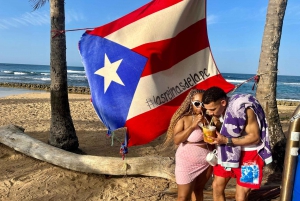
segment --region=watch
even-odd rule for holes
[[[228,138],[226,145],[227,146],[233,147],[232,146],[234,145],[232,141],[232,138],[228,137],[227,140]]]

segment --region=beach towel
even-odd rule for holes
[[[246,119],[246,109],[251,108],[256,115],[260,130],[261,143],[257,145],[257,150],[260,157],[264,160],[265,164],[268,164],[272,162],[272,158],[270,145],[269,140],[268,127],[267,123],[263,109],[257,99],[253,96],[249,94],[235,94],[229,99],[227,108],[224,117],[224,121],[220,133],[226,137],[240,137],[245,127]],[[239,161],[241,153],[241,146],[234,146],[232,147],[224,145],[220,145],[218,148],[218,163],[227,168],[235,168],[239,167]]]

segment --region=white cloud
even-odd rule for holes
[[[208,25],[217,23],[218,19],[218,16],[214,15],[208,15],[207,18],[207,23]]]
[[[43,12],[39,11],[35,11],[33,12],[27,12],[18,17],[13,17],[4,19],[0,19],[0,30],[2,29],[6,29],[17,28],[25,26],[36,26],[49,25],[50,23],[50,16],[48,12],[44,11]],[[68,10],[65,14],[66,24],[75,21],[80,21],[85,19],[84,15],[82,13],[72,10]]]
[[[0,18],[0,29],[8,29],[8,28]]]
[[[16,18],[12,18],[12,20],[13,20],[19,23],[19,24],[26,25],[27,25],[27,22],[24,21],[20,19]]]
[[[84,15],[80,12],[73,10],[67,10],[65,13],[65,19],[66,24],[74,21],[81,21],[85,19]]]
[[[37,11],[30,13],[28,12],[21,16],[20,20],[28,23],[29,24],[36,26],[40,25],[49,24],[50,19],[49,14],[43,13],[41,13]]]
[[[50,23],[50,19],[49,14],[45,12],[36,11],[34,12],[27,12],[22,15],[18,17],[14,17],[5,19],[0,19],[0,29],[5,29],[16,28],[24,26],[39,26],[43,25],[48,24]]]
[[[7,28],[10,27],[17,27],[17,24],[12,21],[11,21],[4,19],[2,21],[1,19],[1,24],[7,27]]]

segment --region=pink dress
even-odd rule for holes
[[[207,154],[208,154],[209,150],[200,147],[195,143],[196,144],[181,143],[178,148],[176,152],[175,159],[176,166],[175,167],[175,171],[176,183],[179,184],[186,184],[190,183],[205,170],[209,167],[209,163],[207,163],[205,159]],[[197,128],[192,132],[187,140],[187,141],[192,142],[198,142],[203,140],[203,134],[201,129]]]

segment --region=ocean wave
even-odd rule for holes
[[[67,70],[68,73],[74,73],[85,74],[85,71],[77,71],[71,70]]]
[[[7,74],[13,74],[13,71],[9,71],[3,70],[5,71],[1,71]]]
[[[29,73],[25,72],[15,72],[12,74],[19,75],[25,75]]]
[[[247,80],[232,80],[226,79],[227,82],[234,83],[242,83],[246,81]]]
[[[35,80],[50,81],[51,79],[52,78],[47,78],[43,77],[44,78],[32,78]]]
[[[227,82],[234,83],[244,83],[245,82],[246,83],[253,82],[253,80],[249,80],[250,81],[246,82],[247,80],[234,80],[226,79]],[[277,82],[277,85],[288,85],[297,86],[295,87],[300,86],[300,83],[295,83],[281,82]]]
[[[284,85],[291,85],[296,86],[294,85],[299,86],[300,86],[300,83],[281,83]]]
[[[74,74],[76,75],[72,74],[67,76],[70,76],[68,77],[79,78],[86,78],[86,75],[78,75]]]
[[[6,79],[10,80],[11,81],[10,79],[15,79],[15,77],[13,76],[0,76],[1,81],[5,80]]]

